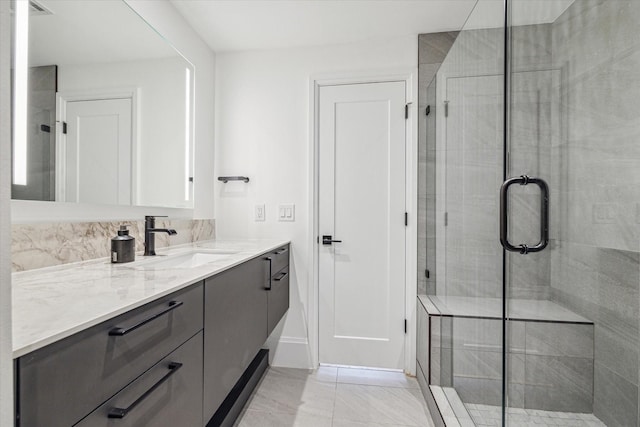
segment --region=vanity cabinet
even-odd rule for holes
[[[205,421],[210,420],[248,367],[274,328],[289,307],[289,245],[286,245],[215,276],[205,281],[205,341],[204,364],[204,405]]]
[[[174,427],[230,426],[267,366],[267,351],[260,349],[289,306],[289,245],[258,256],[188,287],[25,355],[16,360],[16,427],[99,427],[103,426]]]
[[[75,424],[102,404],[201,330],[203,326],[203,285],[199,284],[157,300],[26,355],[17,360],[17,382],[18,418],[20,427],[68,427]]]

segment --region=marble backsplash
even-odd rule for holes
[[[144,221],[112,221],[107,222],[87,222],[12,224],[12,270],[16,272],[110,256],[110,239],[116,235],[120,225],[129,224],[130,235],[136,239],[136,253],[144,251]],[[195,220],[184,219],[178,220],[165,220],[157,219],[156,228],[171,228],[177,231],[177,235],[169,236],[164,233],[156,233],[156,248],[161,248],[215,238],[215,219]]]

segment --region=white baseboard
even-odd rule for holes
[[[311,360],[311,352],[307,338],[293,337],[288,337],[282,336],[278,341],[274,342],[270,340],[267,347],[270,350],[269,355],[269,362],[271,366],[292,368],[309,369],[313,368]]]

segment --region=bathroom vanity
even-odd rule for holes
[[[110,264],[103,260],[14,274],[14,351],[16,378],[16,425],[23,427],[36,426],[207,426],[232,425],[267,365],[267,351],[260,349],[289,307],[289,243],[280,241],[250,241],[246,242],[204,242],[168,250],[162,255],[128,264]]]

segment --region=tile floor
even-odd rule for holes
[[[416,380],[398,372],[329,367],[321,367],[316,370],[269,368],[265,375],[251,397],[235,426],[242,427],[397,427],[411,426],[433,427],[429,412]]]
[[[606,427],[601,421],[592,414],[588,414],[557,412],[538,410],[511,408],[508,411],[508,427],[515,427],[535,426],[537,427],[554,426],[570,427],[568,426],[583,427]],[[474,404],[465,404],[468,411],[477,426],[501,426],[501,408],[498,406],[494,406]]]

